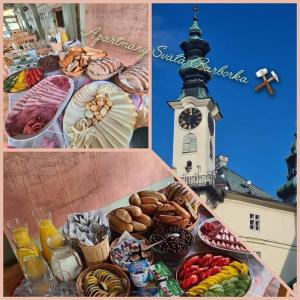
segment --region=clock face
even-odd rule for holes
[[[202,115],[199,109],[195,108],[189,108],[187,109],[186,109],[180,113],[178,121],[180,126],[184,129],[189,130],[196,128],[200,123],[202,119]]]
[[[209,111],[208,118],[208,126],[211,137],[212,136],[214,135],[214,121],[212,116],[210,112]]]

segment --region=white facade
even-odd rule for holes
[[[239,236],[249,245],[249,248],[258,253],[261,257],[263,262],[277,275],[281,277],[284,281],[288,283],[296,278],[296,212],[296,207],[291,205],[280,202],[277,203],[273,200],[267,200],[259,199],[249,196],[228,192],[225,196],[224,203],[220,203],[215,210],[216,214],[221,217],[224,222]],[[259,216],[259,230],[250,229],[250,214],[254,214]]]
[[[174,128],[173,151],[173,167],[178,175],[178,176],[182,177],[187,175],[191,176],[196,175],[204,175],[215,170],[215,121],[220,119],[221,117],[218,107],[211,98],[199,99],[189,96],[177,101],[168,102],[174,111]],[[178,121],[180,113],[188,108],[196,108],[200,110],[202,119],[199,125],[193,129],[184,129],[180,126]],[[196,152],[194,147],[190,152],[183,151],[183,143],[185,138],[190,133],[195,134],[196,142]],[[214,131],[212,137],[209,131],[208,124],[208,114],[211,113],[213,118]],[[187,161],[191,161],[192,165],[192,169],[188,172],[186,171]],[[212,154],[210,150],[210,142],[212,145]]]

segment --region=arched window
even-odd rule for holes
[[[183,138],[183,145],[182,152],[185,153],[197,152],[197,136],[193,133],[187,133]]]
[[[210,140],[210,158],[213,159],[213,155],[214,155],[213,151],[213,147],[212,140]]]

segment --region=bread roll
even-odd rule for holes
[[[139,222],[133,221],[131,222],[133,223],[131,223],[133,227],[134,231],[143,231],[147,230],[148,227],[144,224]]]
[[[181,218],[186,218],[190,219],[191,217],[191,216],[188,212],[187,210],[186,210],[175,202],[174,201],[170,201],[170,202],[175,208],[175,212],[177,215],[183,217]]]
[[[153,204],[158,205],[158,204],[159,200],[158,202],[157,198],[151,197],[141,197],[140,199],[142,204]]]
[[[129,224],[132,222],[132,218],[128,211],[122,208],[120,208],[115,211],[114,215],[122,221]]]
[[[164,204],[163,206],[159,207],[158,208],[158,212],[174,211],[175,211],[175,207],[173,205],[169,204]]]
[[[143,213],[147,213],[146,214],[155,212],[157,210],[157,206],[154,204],[143,204],[139,207],[141,207]]]
[[[120,233],[123,233],[125,231],[131,232],[133,231],[133,227],[132,225],[122,221],[117,217],[113,214],[109,216],[109,222],[114,230],[115,230]]]
[[[139,192],[138,191],[138,195],[141,197],[153,197],[153,196],[155,193],[155,191],[151,190],[144,190]]]
[[[141,205],[141,201],[139,195],[135,193],[131,195],[129,199],[129,203],[132,205],[139,206]]]
[[[147,215],[145,214],[140,215],[142,216],[134,217],[134,220],[147,226],[150,227],[152,224],[153,223],[151,218]]]
[[[155,196],[153,197],[156,197],[158,200],[159,201],[163,203],[166,203],[167,200],[165,195],[159,192],[155,192]]]
[[[180,216],[162,215],[158,215],[160,216],[157,216],[158,220],[165,224],[171,224],[179,221],[182,220],[182,217]]]
[[[129,212],[132,217],[139,216],[143,215],[142,214],[142,211],[140,207],[136,206],[131,205],[133,206],[128,206],[123,209],[125,209]]]

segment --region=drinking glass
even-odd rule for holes
[[[48,265],[45,261],[41,255],[35,256],[37,255],[29,255],[27,256],[23,256],[23,269],[24,275],[30,287],[33,296],[51,296],[55,292],[56,282],[55,278],[50,269]]]
[[[32,213],[36,220],[39,228],[39,236],[41,244],[42,249],[42,253],[47,262],[50,262],[52,256],[52,252],[47,243],[47,239],[50,237],[59,233],[57,229],[54,225],[52,221],[52,216],[51,212],[48,208],[44,207],[40,207],[33,210]]]

